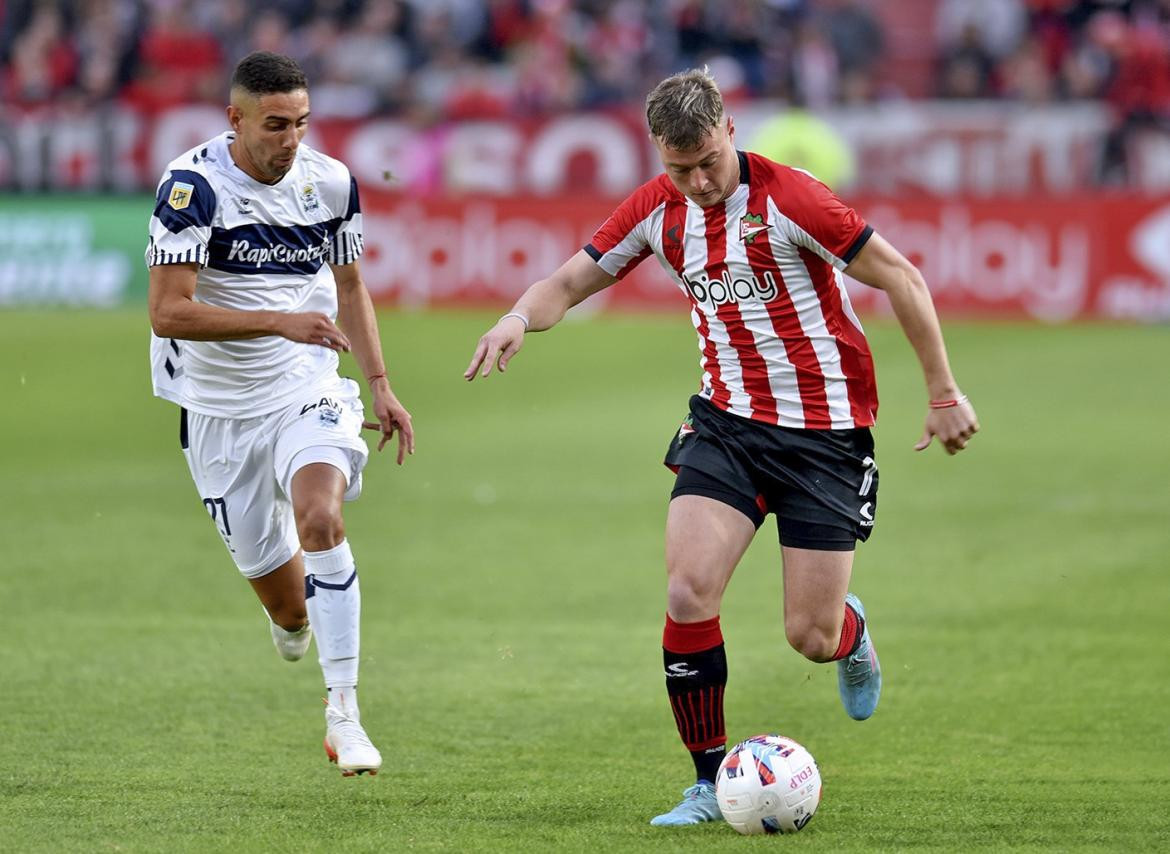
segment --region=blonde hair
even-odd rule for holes
[[[651,134],[667,147],[681,151],[690,151],[699,147],[705,137],[720,124],[723,116],[722,96],[714,79],[705,67],[677,73],[660,82],[649,94],[646,101],[646,115]]]

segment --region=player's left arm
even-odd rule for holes
[[[358,261],[347,264],[331,266],[335,279],[338,298],[337,325],[348,337],[355,360],[367,381],[373,397],[373,410],[378,422],[363,422],[364,428],[381,431],[382,435],[378,445],[378,451],[398,432],[398,465],[403,463],[405,455],[414,453],[415,443],[411,416],[395,396],[388,379],[373,304],[362,278]]]
[[[883,290],[889,299],[894,312],[922,367],[931,403],[927,413],[923,435],[914,448],[923,451],[936,435],[947,453],[952,455],[963,449],[979,427],[975,411],[960,390],[952,374],[939,321],[926,283],[919,270],[875,231],[844,270],[846,274],[867,285]]]

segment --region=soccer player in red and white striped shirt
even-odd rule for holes
[[[688,300],[701,354],[702,384],[668,450],[665,463],[677,473],[666,527],[667,611],[663,642],[667,690],[680,736],[693,757],[697,779],[675,808],[651,820],[654,825],[681,825],[721,819],[712,784],[726,748],[722,698],[728,672],[719,619],[722,592],[767,512],[776,514],[783,564],[785,632],[792,647],[814,662],[838,661],[839,690],[848,715],[861,721],[875,712],[882,676],[861,602],[848,590],[856,542],[867,539],[874,523],[878,478],[870,429],[879,406],[871,354],[842,282],[842,273],[885,292],[923,370],[928,395],[924,431],[915,449],[924,450],[936,436],[949,455],[962,450],[979,427],[974,410],[952,377],[934,305],[920,272],[822,183],[804,172],[734,148],[734,120],[724,114],[720,91],[705,70],[690,70],[665,79],[647,97],[647,119],[666,172],[635,190],[597,231],[590,243],[547,278],[535,283],[480,341],[464,377],[488,376],[494,364],[502,372],[522,345],[525,333],[550,329],[573,306],[617,281],[653,254]]]

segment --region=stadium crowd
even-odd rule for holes
[[[883,73],[889,43],[877,0],[645,0],[220,0],[197,4],[174,0],[2,0],[0,95],[6,105],[29,107],[78,99],[88,103],[117,99],[147,111],[193,101],[222,102],[226,70],[253,48],[287,53],[300,61],[314,83],[314,112],[332,117],[539,114],[639,100],[658,78],[679,68],[708,63],[730,97],[774,97],[813,107],[901,97],[907,93]],[[934,9],[934,21],[917,23],[933,40],[922,94],[943,98],[1005,98],[1034,102],[1090,98],[1107,100],[1126,118],[1159,122],[1170,114],[1170,0],[943,0],[928,4],[885,2],[886,22],[892,9]]]

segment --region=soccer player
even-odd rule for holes
[[[369,450],[359,434],[363,427],[381,431],[379,450],[398,433],[397,463],[415,450],[411,417],[390,388],[371,301],[358,267],[363,245],[358,188],[345,165],[302,144],[310,113],[306,78],[293,59],[261,51],[243,58],[234,70],[227,116],[231,129],[171,161],[158,188],[146,256],[150,271],[151,362],[155,394],[181,406],[179,439],[200,498],[236,564],[262,602],[279,655],[292,662],[304,656],[314,632],[327,692],[325,750],[346,776],[377,771],[383,761],[361,725],[356,690],[358,676],[360,587],[342,516],[342,501],[357,499]],[[338,351],[352,351],[372,393],[374,421],[364,422],[358,383],[338,376]]]
[[[874,523],[878,481],[871,431],[878,405],[871,354],[842,282],[841,272],[885,292],[923,368],[928,400],[919,451],[937,437],[949,455],[964,448],[978,428],[975,412],[952,376],[934,306],[920,272],[814,176],[735,148],[733,119],[724,115],[720,91],[705,70],[690,70],[665,79],[647,97],[647,120],[666,172],[636,189],[597,231],[590,243],[547,278],[534,283],[479,342],[464,378],[504,371],[528,332],[550,329],[574,305],[616,282],[652,253],[689,301],[701,351],[702,387],[670,443],[664,462],[677,473],[666,522],[667,610],[663,641],[666,688],[679,733],[693,760],[697,778],[676,807],[650,821],[655,825],[683,825],[721,819],[712,784],[725,751],[723,697],[728,669],[718,615],[724,588],[767,513],[776,514],[782,558],[785,636],[795,649],[814,662],[837,661],[839,691],[847,714],[862,721],[874,713],[881,689],[881,671],[862,603],[848,591],[856,542],[868,539]]]

